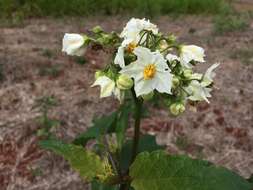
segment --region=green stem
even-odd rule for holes
[[[120,190],[128,190],[129,188],[129,184],[127,183],[125,184],[121,184],[120,186]]]
[[[134,117],[135,121],[134,128],[134,135],[133,142],[132,153],[131,164],[134,161],[138,152],[139,139],[140,135],[140,129],[141,117],[142,107],[143,101],[137,98],[135,93],[133,89],[132,88],[132,92],[135,104],[135,113]]]
[[[170,49],[171,48],[176,48],[177,50],[178,46],[176,45],[171,45],[169,46],[160,52],[162,53]]]
[[[134,121],[135,119],[134,128],[134,133],[132,149],[132,155],[130,165],[132,164],[136,157],[138,152],[139,139],[140,135],[140,127],[141,119],[142,109],[143,101],[142,99],[138,99],[136,96],[134,89],[131,89],[131,90],[135,105],[135,110]],[[120,185],[120,190],[128,190],[130,187],[130,182],[127,182]]]

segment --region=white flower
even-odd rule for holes
[[[166,93],[171,94],[172,80],[172,76],[170,72],[170,70],[167,64],[165,59],[163,57],[158,51],[154,52],[151,52],[148,48],[142,47],[136,47],[133,53],[137,56],[137,60],[129,65],[125,66],[120,72],[120,73],[128,75],[133,78],[134,78],[134,84],[135,84],[134,88],[137,96],[144,95],[149,93],[156,89],[158,91],[162,93]]]
[[[62,51],[67,53],[69,55],[73,55],[80,56],[84,54],[85,50],[85,48],[81,46],[83,46],[85,41],[83,37],[84,36],[82,36],[78,34],[72,34],[66,33],[64,36],[62,44],[63,46]]]
[[[140,38],[140,32],[143,30],[147,30],[151,31],[155,34],[159,33],[158,32],[158,30],[157,26],[151,23],[149,22],[151,21],[144,19],[146,18],[140,19],[132,18],[126,25],[120,35],[120,37],[124,38],[125,39],[131,39],[137,43]]]
[[[202,83],[206,86],[210,85],[213,81],[213,79],[216,75],[213,71],[221,64],[217,63],[209,67],[204,75],[204,77]]]
[[[206,99],[211,97],[210,91],[211,93],[211,89],[210,88],[206,88],[204,84],[199,82],[200,81],[194,80],[193,80],[188,87],[185,88],[186,91],[190,96],[187,98],[193,101],[202,101],[204,100],[209,103],[209,101],[210,100]]]
[[[205,56],[204,49],[200,47],[193,45],[185,45],[187,46],[182,46],[180,54],[180,57],[182,65],[188,68],[190,68],[192,65],[190,63],[191,60],[198,62],[205,62],[204,58]]]
[[[100,78],[99,76],[93,84],[92,87],[96,86],[100,86],[101,87],[100,94],[100,98],[108,97],[112,95],[114,95],[121,103],[124,98],[124,93],[120,91],[121,90],[116,87],[116,83],[113,80],[108,77],[104,76],[101,76]]]
[[[215,63],[217,64],[214,64],[210,67],[209,67],[204,75],[198,73],[194,73],[191,77],[191,79],[193,79],[188,87],[184,89],[191,95],[187,98],[193,101],[200,101],[204,100],[209,103],[208,99],[207,98],[211,97],[210,91],[211,93],[212,89],[207,87],[213,82],[213,78],[215,77],[215,73],[212,71],[215,69],[219,66],[219,63]],[[198,80],[203,80],[200,82],[196,80]]]
[[[142,42],[146,40],[146,35],[142,37],[141,33],[141,31],[146,30],[152,31],[155,35],[156,34],[158,33],[158,29],[156,25],[152,24],[149,20],[141,19],[132,18],[126,25],[122,32],[121,31],[120,37],[124,38],[122,43],[120,47],[119,47],[115,58],[114,63],[120,65],[121,69],[122,68],[125,66],[124,57],[124,50],[126,50],[131,53],[133,52],[136,47],[137,47],[138,43],[141,39],[142,38]]]
[[[166,58],[169,62],[176,61],[174,60],[179,61],[180,61],[180,58],[178,56],[171,54],[167,54]]]

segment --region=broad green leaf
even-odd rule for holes
[[[120,189],[116,186],[110,186],[100,183],[96,181],[93,181],[91,184],[91,189],[94,190],[117,190]]]
[[[157,151],[150,153],[146,152],[139,154],[130,169],[130,175],[133,180],[131,184],[136,190],[252,190],[253,186],[244,179],[238,175],[224,168],[216,166],[206,161],[192,159],[186,156],[176,156],[168,155],[162,151]]]
[[[84,149],[83,147],[71,144],[66,144],[60,141],[54,140],[48,140],[40,142],[40,145],[44,148],[52,151],[59,155],[63,156],[66,160],[68,160],[72,167],[74,169],[80,173],[80,176],[84,178],[89,181],[95,177],[102,177],[108,175],[106,170],[105,163],[101,160],[99,156],[92,152]]]
[[[116,124],[117,118],[117,112],[113,112],[113,113],[107,116],[102,116],[101,118],[93,120],[93,125],[85,132],[79,135],[73,142],[74,144],[79,145],[84,145],[86,144],[88,140],[97,138],[98,137],[106,133],[110,133],[115,131]]]
[[[143,135],[145,136],[141,136],[140,139],[138,150],[138,153],[143,152],[145,151],[150,152],[157,150],[160,150],[166,148],[163,146],[157,145],[156,141],[156,137],[155,136],[147,135]],[[132,140],[128,140],[124,145],[122,149],[120,161],[121,167],[125,170],[127,170],[129,165],[130,165],[131,157],[132,156],[131,153],[133,141]]]

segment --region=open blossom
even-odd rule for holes
[[[191,61],[202,62],[200,63],[205,62],[204,58],[205,56],[204,49],[200,47],[193,45],[186,45],[181,47],[180,56],[181,64],[186,67],[190,68],[192,65],[190,63]]]
[[[188,87],[185,88],[186,91],[190,96],[187,98],[193,101],[202,101],[204,100],[209,103],[208,97],[209,99],[211,96],[210,92],[212,91],[211,88],[207,88],[204,84],[196,80],[192,80]]]
[[[147,30],[151,31],[155,34],[159,33],[158,32],[158,30],[157,26],[151,23],[149,22],[151,21],[144,19],[146,18],[140,19],[132,18],[126,25],[120,35],[120,37],[121,37],[125,39],[131,39],[136,42],[140,39],[140,32],[143,30]],[[143,40],[145,40],[144,38]]]
[[[67,53],[68,55],[72,55],[79,56],[83,55],[85,51],[85,48],[81,46],[83,46],[85,42],[84,37],[78,34],[72,34],[66,33],[64,36],[62,44],[62,46],[63,44],[62,51]]]
[[[209,103],[208,97],[209,99],[211,96],[210,91],[211,93],[212,89],[208,87],[213,81],[214,76],[215,78],[215,73],[212,71],[215,69],[220,65],[217,63],[215,64],[214,64],[210,67],[207,70],[205,74],[194,73],[191,78],[193,79],[189,85],[189,86],[184,89],[191,95],[187,98],[193,101],[200,101],[204,100]],[[197,80],[201,80],[202,79],[201,83]]]
[[[142,47],[136,47],[133,53],[137,56],[137,60],[129,65],[125,66],[120,72],[120,73],[128,75],[133,78],[134,78],[134,85],[135,83],[134,89],[136,93],[137,96],[144,95],[149,93],[155,90],[159,91],[161,93],[166,93],[171,94],[172,80],[172,75],[168,66],[165,59],[163,57],[158,51],[154,52],[151,52],[148,48]]]
[[[120,66],[122,69],[125,65],[124,56],[124,52],[125,50],[131,53],[132,53],[137,46],[139,41],[141,40],[144,41],[146,40],[146,35],[144,36],[142,36],[141,31],[146,30],[152,31],[155,35],[156,34],[158,33],[158,29],[156,25],[152,24],[149,20],[144,19],[140,19],[132,18],[126,25],[120,35],[123,39],[123,41],[121,45],[118,49],[114,62],[116,64],[120,65]]]
[[[114,95],[120,101],[122,101],[124,96],[122,92],[116,87],[116,83],[113,80],[106,76],[101,76],[96,79],[97,80],[93,83],[92,87],[96,86],[100,86],[101,87],[100,94],[100,98],[108,97],[112,95]]]

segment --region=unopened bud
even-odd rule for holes
[[[123,74],[121,75],[120,75],[116,82],[118,88],[122,90],[126,90],[130,89],[133,85],[133,80],[128,76]]]
[[[178,78],[179,77],[173,76],[172,83],[172,87],[175,88],[180,84],[180,82]]]
[[[95,26],[92,30],[92,32],[96,33],[100,33],[104,31],[103,30],[100,26]]]
[[[96,40],[101,44],[106,45],[110,43],[113,37],[109,34],[102,34],[101,37],[100,37]]]
[[[164,40],[162,40],[159,45],[159,47],[161,51],[165,50],[168,46],[167,42]]]
[[[176,41],[177,37],[174,35],[172,34],[168,36],[168,40],[170,43],[174,43]]]
[[[185,69],[183,72],[184,77],[190,79],[191,78],[193,73],[191,69]]]
[[[148,93],[149,94],[142,95],[143,100],[149,100],[153,98],[154,94],[153,90],[152,92]]]
[[[175,116],[177,116],[185,111],[185,106],[181,103],[174,103],[170,105],[170,109],[169,107],[171,113]]]

